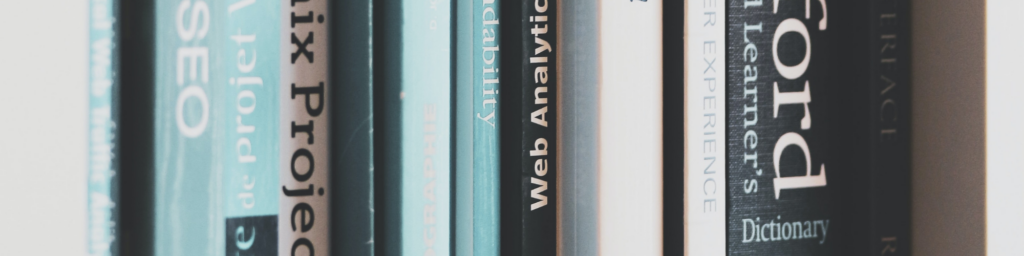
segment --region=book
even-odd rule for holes
[[[807,2],[735,3],[728,5],[726,58],[727,64],[725,89],[726,97],[726,182],[722,188],[727,193],[726,224],[726,253],[733,255],[767,251],[779,254],[839,254],[843,240],[841,226],[847,225],[834,210],[836,194],[842,193],[836,183],[839,179],[829,178],[826,166],[837,166],[831,162],[829,134],[839,127],[829,127],[830,119],[839,118],[829,104],[832,78],[830,71],[835,68],[834,52],[838,49],[833,38],[834,33],[843,33],[830,26],[829,9],[824,0]]]
[[[116,129],[118,121],[118,111],[114,109],[119,83],[114,71],[118,61],[116,42],[115,7],[118,3],[113,0],[89,1],[89,84],[89,151],[87,210],[88,240],[88,254],[95,256],[111,256],[118,255],[118,238],[121,234],[117,232],[118,222],[118,177],[118,161]]]
[[[687,134],[685,125],[687,88],[684,80],[687,72],[685,54],[687,48],[685,38],[686,26],[686,18],[691,17],[685,12],[687,1],[664,1],[662,10],[663,26],[662,44],[663,48],[663,93],[662,97],[663,109],[662,113],[664,137],[663,148],[663,235],[664,255],[685,255],[685,207],[684,189],[689,187],[685,183],[684,172],[687,161],[685,138]],[[681,96],[685,100],[678,100]]]
[[[909,42],[910,26],[908,1],[833,1],[829,7],[833,10],[844,10],[831,13],[829,29],[837,32],[832,34],[834,47],[830,86],[831,94],[828,103],[830,118],[829,161],[836,167],[829,170],[837,190],[836,200],[844,203],[833,205],[836,218],[835,225],[840,251],[871,255],[910,255],[910,159],[911,117],[909,54],[912,47]]]
[[[562,132],[564,169],[562,185],[567,185],[563,194],[563,253],[568,255],[623,254],[657,255],[663,253],[662,191],[662,117],[662,1],[563,1],[561,7],[564,11],[561,16],[562,61],[559,67],[564,83],[563,109]]]
[[[455,98],[456,148],[456,185],[454,191],[456,215],[455,230],[456,255],[499,255],[501,239],[499,229],[501,215],[500,186],[500,146],[499,135],[501,131],[499,94],[501,89],[500,77],[501,65],[500,36],[501,32],[501,1],[490,0],[456,1],[455,10],[456,40],[453,49],[455,57]]]
[[[522,137],[519,143],[521,161],[519,178],[520,184],[522,226],[521,231],[522,255],[556,255],[557,211],[556,207],[558,184],[558,149],[557,132],[559,117],[555,111],[558,106],[557,94],[559,88],[557,67],[558,61],[556,45],[559,33],[557,26],[559,6],[557,1],[521,1],[520,33],[521,41],[519,45],[521,67],[520,90],[520,106],[519,123]]]
[[[328,129],[329,102],[323,99],[331,86],[327,74],[329,36],[325,22],[326,0],[211,2],[186,0],[175,2],[159,2],[156,6],[156,76],[155,125],[156,143],[154,251],[156,255],[275,254],[330,254],[328,236],[330,221],[328,205],[329,191]]]
[[[500,41],[504,49],[500,59],[501,67],[500,78],[502,89],[498,95],[500,104],[501,150],[501,208],[501,250],[503,254],[518,255],[554,255],[557,251],[557,192],[558,182],[557,137],[558,75],[556,69],[558,61],[556,45],[559,31],[556,27],[559,15],[557,1],[502,1],[500,12],[507,22],[502,23]]]
[[[452,26],[451,19],[452,1],[427,2],[407,0],[403,1],[378,2],[374,7],[374,62],[382,64],[374,69],[375,142],[376,169],[375,186],[376,198],[375,209],[377,228],[375,252],[385,255],[449,255],[452,247],[451,243],[452,119]]]
[[[326,101],[330,102],[330,147],[331,187],[336,188],[330,191],[331,227],[331,244],[346,255],[374,255],[374,191],[375,157],[373,101],[373,58],[371,1],[329,1],[328,6],[332,19],[328,20],[331,47],[329,68],[331,81],[335,81],[335,89],[326,92]]]
[[[1019,146],[1024,140],[1019,131],[1020,122],[1016,120],[1018,97],[1023,92],[1018,84],[1017,60],[1023,57],[1015,42],[1017,37],[1012,20],[1020,16],[1021,2],[1007,1],[988,1],[984,4],[942,0],[925,3],[912,2],[909,9],[911,31],[910,79],[915,86],[911,90],[911,183],[911,252],[916,255],[986,254],[991,255],[1011,255],[1019,252],[1017,244],[1024,236],[1018,231],[1024,224],[1020,217],[1024,212],[1024,205],[1018,196],[1020,190],[1017,182],[1023,178],[1020,168],[1024,151]]]
[[[728,1],[714,0],[708,2],[686,1],[685,8],[675,7],[673,11],[685,10],[683,21],[683,39],[669,38],[683,41],[683,98],[682,103],[665,100],[666,105],[675,107],[667,110],[676,113],[680,108],[684,109],[682,116],[683,134],[682,139],[672,132],[666,132],[666,183],[670,173],[675,173],[682,166],[683,238],[682,249],[684,255],[726,255],[726,218],[728,210],[727,157],[726,125],[727,109],[726,57],[728,53],[726,39]],[[666,81],[666,97],[677,97],[679,92],[670,95],[668,87],[680,83],[675,81]],[[670,151],[678,156],[679,144],[683,153],[683,159],[668,156]],[[666,63],[676,63],[677,60],[666,55]],[[678,219],[679,215],[665,218]],[[678,47],[666,45],[666,49]],[[674,121],[670,124],[678,125],[679,121]],[[666,193],[671,187],[666,184]],[[667,75],[677,73],[665,71]],[[676,240],[672,245],[680,246]],[[679,181],[678,176],[671,181]],[[674,125],[676,132],[680,127]]]
[[[154,255],[156,243],[156,155],[156,112],[154,111],[157,91],[155,84],[156,66],[156,5],[154,1],[141,0],[137,1],[116,1],[117,5],[114,9],[115,43],[115,86],[113,108],[118,119],[115,125],[116,131],[114,137],[117,141],[115,157],[117,184],[116,200],[117,218],[115,238],[116,255]]]

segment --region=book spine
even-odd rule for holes
[[[662,115],[664,140],[663,145],[663,203],[664,255],[685,255],[685,206],[686,171],[686,150],[685,103],[690,102],[686,97],[691,95],[686,91],[686,56],[685,25],[685,18],[690,16],[685,13],[687,1],[664,1],[662,15],[663,21],[662,41],[663,49],[663,93],[662,100],[664,107]],[[677,100],[681,95],[685,100]]]
[[[726,178],[726,126],[726,102],[726,55],[727,51],[726,36],[726,10],[728,3],[724,0],[713,0],[709,1],[687,1],[687,10],[684,16],[685,50],[684,57],[687,65],[684,71],[685,90],[684,135],[684,217],[684,245],[685,255],[725,255],[727,250],[726,243],[726,216],[728,209],[728,188]]]
[[[115,101],[120,83],[114,72],[120,48],[116,47],[115,21],[116,0],[94,0],[89,3],[89,92],[89,141],[89,163],[87,178],[88,253],[93,256],[112,256],[119,255],[117,251],[120,233],[116,231],[118,226],[117,194],[119,189],[117,160],[120,147],[116,146],[118,142],[114,135],[118,118]]]
[[[374,164],[374,253],[380,255],[403,255],[403,229],[404,223],[402,209],[403,167],[403,124],[402,111],[405,97],[402,86],[403,76],[403,16],[402,12],[404,1],[372,1],[373,37],[373,98]]]
[[[869,121],[871,134],[869,158],[874,165],[869,167],[870,191],[870,244],[868,253],[876,255],[910,255],[909,247],[910,237],[910,120],[909,31],[909,3],[905,0],[876,0],[870,2],[871,46],[871,61],[870,68],[872,89],[870,95],[871,112]]]
[[[558,248],[563,255],[598,255],[598,220],[599,194],[597,169],[599,145],[597,138],[598,134],[599,92],[598,88],[600,69],[598,52],[600,44],[598,38],[598,1],[576,0],[562,0],[556,2],[560,6],[555,12],[560,16],[556,23],[559,36],[556,45],[556,54],[562,60],[555,65],[559,76],[554,80],[562,86],[557,94],[561,102],[556,113],[569,117],[560,122],[558,142],[566,146],[557,151],[560,155],[559,162],[560,171],[558,186],[558,218],[561,222],[561,240]]]
[[[216,255],[225,251],[223,190],[223,159],[236,155],[234,151],[227,155],[223,140],[228,124],[235,124],[235,106],[228,106],[226,91],[230,88],[224,66],[219,66],[229,54],[234,57],[235,52],[226,52],[224,39],[238,31],[224,32],[227,10],[222,5],[206,1],[183,0],[179,1],[156,1],[156,34],[155,111],[155,206],[154,255]]]
[[[476,122],[475,113],[476,103],[475,98],[476,92],[475,79],[479,74],[475,62],[479,56],[475,55],[477,44],[477,13],[475,7],[480,0],[455,0],[454,12],[455,34],[455,41],[453,47],[455,66],[455,85],[454,89],[455,127],[455,184],[453,191],[456,203],[453,234],[456,255],[474,255],[475,205],[477,201],[474,194],[476,153],[475,144],[474,127]]]
[[[836,241],[837,232],[828,232],[846,224],[832,221],[837,216],[830,212],[837,186],[828,180],[825,160],[829,159],[828,122],[831,117],[828,108],[830,57],[833,51],[826,0],[804,2],[792,1],[763,2],[759,1],[732,2],[728,7],[727,60],[726,106],[727,112],[727,184],[728,202],[726,230],[728,254],[746,254],[768,251],[780,254],[803,254],[818,255],[835,254],[842,241]]]
[[[451,43],[451,2],[447,0],[432,2],[413,0],[403,0],[401,8],[401,45],[400,72],[401,90],[399,95],[389,95],[400,97],[401,129],[401,245],[402,255],[449,255],[450,251],[451,141]]]
[[[557,107],[558,74],[556,70],[557,62],[556,54],[558,7],[556,1],[522,1],[522,71],[521,105],[522,149],[520,155],[522,160],[520,177],[522,226],[521,235],[521,255],[556,255],[556,219],[557,163],[556,131],[558,118],[555,111]]]
[[[473,255],[499,255],[500,227],[500,209],[499,161],[500,153],[499,137],[500,131],[500,103],[497,98],[501,88],[499,79],[500,65],[500,17],[500,0],[478,0],[473,3],[473,71],[480,76],[474,75],[473,84],[473,153],[473,240]]]
[[[663,255],[662,204],[662,154],[662,85],[662,0],[642,1],[601,1],[598,8],[598,57],[599,61],[598,84],[598,184],[598,243],[599,253],[605,255]]]
[[[219,153],[215,152],[213,156],[219,158],[212,171],[224,173],[216,179],[222,180],[221,197],[217,203],[223,208],[223,234],[219,237],[223,243],[225,255],[249,254],[272,254],[279,251],[279,206],[278,191],[280,158],[279,119],[281,115],[279,110],[281,89],[276,85],[280,72],[279,40],[273,40],[280,35],[280,19],[278,15],[266,15],[281,9],[280,3],[273,1],[239,1],[231,3],[220,3],[211,10],[211,17],[223,17],[223,28],[212,26],[210,37],[220,37],[228,40],[218,41],[221,47],[211,51],[210,64],[228,77],[223,80],[211,80],[212,85],[224,83],[220,90],[214,90],[209,97],[211,102],[223,102],[219,110],[211,112],[211,123],[219,134],[223,134],[217,146]]]
[[[329,12],[327,21],[331,40],[330,63],[330,81],[335,81],[335,89],[326,92],[330,110],[330,146],[331,188],[329,192],[331,215],[330,237],[335,253],[342,250],[345,255],[375,256],[374,221],[374,201],[375,154],[374,131],[375,119],[372,112],[373,100],[373,58],[371,1],[328,1]]]
[[[328,238],[330,230],[329,191],[334,191],[329,182],[331,169],[328,148],[331,128],[328,123],[331,101],[324,100],[334,87],[328,75],[328,68],[330,40],[326,20],[335,18],[327,15],[327,0],[280,0],[278,14],[281,18],[277,23],[281,29],[278,35],[280,76],[279,81],[280,118],[278,135],[280,143],[278,176],[280,180],[278,224],[278,255],[294,255],[301,253],[331,255],[331,248]]]

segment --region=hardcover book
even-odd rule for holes
[[[456,214],[455,233],[456,255],[499,255],[501,240],[499,229],[501,214],[499,177],[500,163],[499,135],[501,130],[499,107],[501,60],[500,42],[501,26],[501,1],[491,0],[464,0],[456,2],[456,42],[454,46],[456,65],[455,99],[456,147],[456,184],[455,188]]]
[[[730,256],[759,253],[813,255],[840,254],[839,245],[845,241],[838,237],[837,226],[843,225],[832,210],[837,202],[839,180],[828,176],[826,169],[830,164],[829,146],[830,120],[839,117],[829,110],[829,96],[833,89],[830,71],[835,60],[831,57],[837,49],[833,40],[835,19],[830,20],[826,0],[802,2],[797,1],[757,2],[732,1],[728,3],[726,60],[727,64],[725,88],[726,100],[726,181],[721,188],[727,194],[725,235],[727,248],[723,248]]]
[[[238,254],[269,255],[305,253],[329,254],[328,180],[328,102],[323,99],[331,86],[326,74],[329,38],[326,31],[326,0],[213,2],[184,0],[158,2],[156,8],[156,97],[155,248],[156,255],[229,255]]]
[[[873,1],[836,1],[828,7],[839,11],[832,13],[830,27],[835,45],[830,98],[829,111],[835,118],[830,119],[830,162],[836,163],[830,172],[840,193],[836,193],[842,204],[833,204],[838,220],[833,229],[840,240],[841,251],[867,255],[910,255],[910,123],[911,119],[909,57],[909,5],[907,0],[877,0]]]

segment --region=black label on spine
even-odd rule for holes
[[[522,34],[523,45],[522,116],[522,198],[522,255],[555,255],[556,239],[556,128],[556,34],[556,8],[555,1],[536,0],[537,1],[523,1]]]
[[[253,216],[245,217],[227,218],[225,226],[226,242],[226,255],[253,256],[259,256],[263,255],[272,256],[277,254],[278,250],[277,246],[278,240],[277,231],[278,215],[270,215],[268,216]]]
[[[831,48],[825,0],[803,1],[729,1],[727,39],[727,133],[728,147],[727,176],[728,188],[727,243],[729,255],[769,254],[774,255],[829,255],[833,244],[841,241],[830,240],[835,224],[829,210],[831,181],[828,177],[827,122],[830,117],[827,106],[829,52]]]

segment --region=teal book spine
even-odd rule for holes
[[[473,228],[474,244],[474,255],[498,255],[500,238],[499,228],[501,215],[499,178],[500,162],[499,138],[500,126],[498,114],[500,106],[498,99],[500,88],[499,74],[500,70],[500,52],[499,39],[500,29],[498,0],[476,0],[473,4],[473,39],[473,72],[475,72],[473,82],[473,129],[473,142],[474,146],[473,165],[474,224]]]
[[[156,2],[155,96],[154,255],[252,255],[329,254],[328,188],[327,123],[324,96],[327,91],[327,38],[325,20],[326,1],[265,1],[243,0],[217,2],[209,1],[182,0]],[[317,53],[325,56],[314,62]]]
[[[454,93],[455,101],[454,128],[455,140],[454,151],[456,155],[455,160],[455,185],[453,190],[455,203],[453,239],[455,246],[455,256],[474,255],[475,242],[474,231],[475,214],[474,204],[477,199],[474,195],[475,139],[474,133],[475,115],[475,78],[477,74],[474,63],[476,59],[475,53],[475,5],[479,0],[456,0],[454,6],[455,40],[453,44],[455,84]]]
[[[457,13],[456,36],[456,130],[456,171],[456,234],[456,255],[498,255],[500,251],[500,227],[499,144],[499,104],[497,95],[500,91],[499,76],[500,69],[499,22],[499,4],[494,0],[459,0],[455,8]]]
[[[228,116],[229,105],[227,100],[228,76],[225,71],[229,53],[224,48],[227,44],[226,11],[221,4],[204,1],[156,1],[155,98],[154,108],[155,128],[155,200],[154,255],[219,255],[223,253],[225,239],[222,189],[226,177],[225,168],[227,132]]]
[[[115,39],[115,12],[116,0],[94,0],[89,2],[89,95],[88,173],[87,178],[88,253],[92,256],[113,256],[118,255],[117,247],[119,232],[116,231],[118,226],[117,195],[119,182],[117,173],[116,152],[121,149],[115,146],[117,141],[114,135],[118,116],[115,109],[117,89],[120,85],[114,71],[118,50]]]
[[[398,96],[401,102],[401,206],[401,241],[402,255],[450,255],[451,200],[451,90],[451,45],[451,2],[447,0],[432,1],[403,0],[401,14],[401,62],[400,66],[401,92]]]

